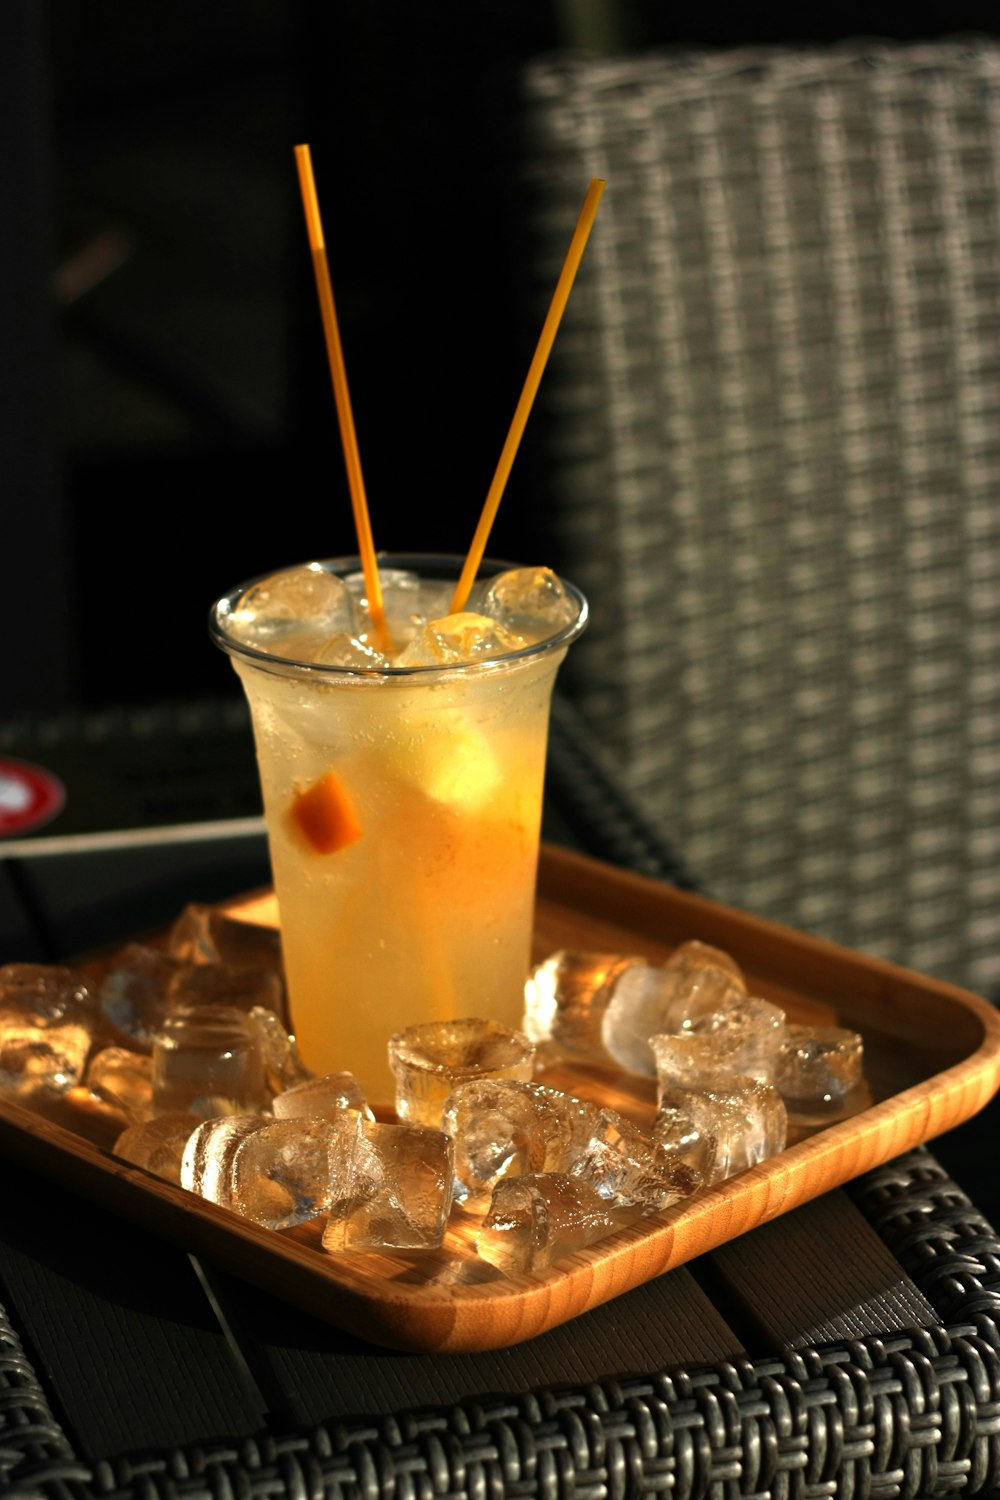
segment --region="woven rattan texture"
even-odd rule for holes
[[[679,853],[647,816],[639,798],[629,793],[609,758],[604,755],[576,705],[562,693],[556,691],[552,700],[547,765],[546,797],[559,806],[578,843],[589,854],[651,878],[663,880],[680,889],[697,890],[697,884]]]
[[[26,1469],[42,1472],[47,1483],[55,1478],[63,1462],[73,1464],[73,1449],[51,1410],[47,1398],[17,1333],[4,1308],[0,1305],[0,1493],[5,1493],[9,1485],[19,1482],[14,1478]]]
[[[1000,1241],[994,1228],[926,1147],[920,1147],[848,1184],[847,1191],[947,1325],[983,1315],[1000,1323]]]
[[[591,598],[592,624],[561,670],[636,793],[706,890],[719,899],[985,993],[1000,992],[1000,681],[1000,43],[972,38],[918,44],[859,41],[830,47],[541,58],[524,75],[522,155],[538,313],[545,307],[590,177],[608,179],[600,211],[539,393],[532,428],[544,459],[555,557]]]
[[[263,1500],[478,1500],[539,1496],[539,1500],[619,1500],[658,1495],[687,1500],[710,1496],[859,1500],[990,1492],[1000,1483],[1000,1338],[994,1318],[1000,1249],[996,1234],[923,1146],[855,1184],[856,1199],[933,1302],[942,1289],[955,1321],[942,1326],[701,1369],[596,1377],[588,1383],[509,1396],[473,1397],[451,1408],[389,1414],[379,1422],[350,1421],[161,1453],[120,1456],[93,1465],[74,1460],[12,1331],[5,1328],[12,1357],[0,1366],[0,1496],[54,1500],[151,1500],[155,1497]]]

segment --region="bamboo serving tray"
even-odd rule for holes
[[[1000,1087],[1000,1014],[971,993],[559,848],[542,846],[534,950],[538,960],[563,947],[644,955],[655,962],[694,937],[728,951],[744,969],[751,992],[780,1004],[792,1020],[838,1022],[862,1033],[873,1104],[861,1113],[797,1141],[778,1156],[534,1274],[506,1277],[477,1258],[473,1222],[456,1217],[441,1251],[405,1255],[326,1254],[314,1224],[280,1232],[262,1228],[112,1156],[99,1119],[71,1112],[52,1119],[0,1100],[0,1151],[335,1326],[392,1349],[431,1351],[489,1350],[524,1341],[646,1282],[957,1126],[985,1106]],[[653,1117],[653,1082],[575,1068],[549,1071],[544,1081],[619,1108],[643,1125]],[[250,920],[276,921],[273,897],[264,893],[226,903],[227,909]]]

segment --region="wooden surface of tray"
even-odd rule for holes
[[[474,1253],[474,1224],[455,1215],[442,1250],[420,1254],[328,1254],[321,1249],[316,1224],[279,1232],[260,1227],[114,1157],[95,1120],[67,1111],[64,1117],[45,1118],[10,1101],[0,1101],[1,1151],[326,1321],[388,1348],[451,1351],[494,1349],[529,1339],[696,1257],[958,1125],[986,1105],[1000,1086],[1000,1017],[984,999],[951,986],[553,846],[542,847],[534,948],[538,960],[561,948],[640,954],[656,962],[693,937],[727,950],[743,968],[751,992],[781,1005],[791,1020],[836,1022],[861,1032],[873,1102],[864,1112],[793,1143],[776,1157],[533,1274],[503,1276]],[[545,1082],[617,1107],[643,1125],[653,1117],[653,1082],[566,1066],[545,1075]],[[227,909],[249,920],[274,922],[277,914],[269,892],[227,902]]]

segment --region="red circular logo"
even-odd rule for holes
[[[65,802],[65,790],[62,783],[48,771],[29,763],[0,756],[0,837],[26,831],[49,821],[61,810]]]

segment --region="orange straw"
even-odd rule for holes
[[[484,551],[513,462],[591,230],[605,185],[605,179],[593,178],[590,184],[528,373],[464,566],[451,600],[451,613],[458,613],[464,609]]]
[[[380,644],[387,642],[387,628],[377,561],[375,554],[344,362],[309,147],[305,144],[294,147],[324,328],[360,555],[371,616]]]

